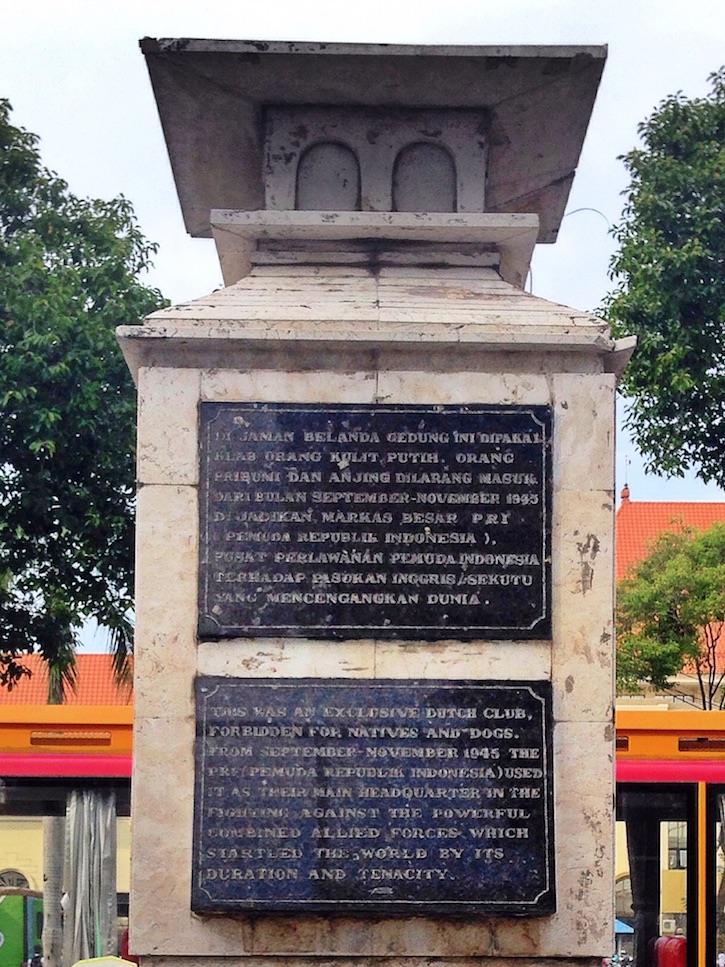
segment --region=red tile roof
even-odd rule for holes
[[[684,526],[699,531],[705,530],[717,522],[725,522],[725,502],[663,502],[633,501],[629,500],[629,491],[626,486],[622,492],[622,500],[616,516],[616,576],[617,582],[625,576],[630,567],[644,558],[661,532]]]
[[[68,692],[64,704],[69,705],[131,705],[133,701],[131,689],[124,687],[117,687],[115,683],[111,654],[79,654],[76,659],[77,663],[76,673],[77,683],[75,692]],[[32,671],[31,677],[26,676],[10,691],[0,687],[0,703],[22,705],[47,705],[47,678],[45,666],[39,655],[29,655],[22,658],[22,663]]]

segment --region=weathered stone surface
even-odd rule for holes
[[[142,43],[170,151],[187,228],[194,235],[209,235],[209,213],[214,209],[259,209],[264,207],[263,129],[259,117],[266,105],[293,104],[356,105],[377,108],[462,108],[485,112],[493,117],[487,183],[487,208],[494,212],[519,212],[525,198],[528,211],[541,214],[540,241],[554,241],[562,217],[606,55],[604,46],[462,46],[362,45],[146,38]]]
[[[582,489],[557,492],[553,529],[553,620],[556,632],[552,654],[552,678],[555,690],[554,703],[556,721],[611,721],[613,716],[614,691],[613,612],[614,583],[613,578],[614,554],[613,505],[612,492]]]
[[[197,485],[199,477],[197,427],[196,413],[199,395],[200,374],[197,370],[155,367],[141,369],[138,379],[138,437],[141,442],[137,452],[137,475],[140,485]]]
[[[193,714],[193,701],[189,684],[196,670],[196,633],[194,612],[189,606],[196,596],[198,549],[197,487],[145,486],[140,489],[137,498],[137,514],[142,526],[137,529],[136,556],[136,587],[146,590],[136,596],[134,705],[136,717],[187,716]]]

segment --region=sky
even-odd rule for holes
[[[680,91],[689,97],[705,95],[708,75],[725,63],[725,4],[720,0],[462,0],[361,0],[267,0],[263,3],[232,0],[5,0],[0,16],[0,96],[12,102],[12,122],[39,135],[43,162],[67,181],[77,195],[108,198],[122,194],[131,200],[144,235],[161,246],[148,280],[175,304],[206,294],[222,284],[213,241],[189,238],[185,233],[153,96],[138,42],[143,36],[436,44],[608,44],[608,61],[557,244],[537,247],[529,288],[536,295],[583,310],[594,310],[611,287],[607,269],[614,245],[608,229],[619,220],[628,176],[619,157],[637,145],[637,127],[667,95]],[[645,474],[642,459],[622,430],[617,446],[617,491],[628,481],[633,500],[724,500],[725,492],[694,480],[694,476],[669,480]]]

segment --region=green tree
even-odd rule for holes
[[[0,99],[0,684],[11,686],[26,672],[21,656],[37,651],[49,663],[51,691],[56,700],[63,685],[74,683],[74,650],[80,628],[90,618],[109,631],[119,673],[123,671],[131,643],[133,504],[135,418],[134,387],[114,337],[117,324],[133,324],[164,303],[159,292],[138,281],[156,248],[140,233],[130,203],[122,197],[107,202],[74,197],[65,182],[42,166],[36,136],[10,123],[10,103]]]
[[[725,640],[725,524],[716,524],[705,532],[696,533],[687,529],[664,533],[655,543],[650,554],[619,584],[617,596],[617,683],[620,692],[638,691],[644,682],[660,689],[671,688],[670,678],[686,668],[692,668],[697,677],[701,705],[704,709],[725,708],[725,656],[720,647]]]
[[[666,99],[639,128],[643,146],[622,158],[631,176],[621,223],[613,232],[620,245],[610,267],[617,286],[604,303],[604,310],[616,336],[637,335],[638,347],[621,384],[628,401],[626,424],[649,470],[679,477],[691,466],[702,479],[725,486],[725,304],[725,68],[710,76],[711,92],[707,97],[689,100],[679,93]]]

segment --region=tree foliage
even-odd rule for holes
[[[130,203],[122,197],[107,201],[74,197],[65,182],[42,166],[36,136],[10,124],[10,104],[0,102],[0,684],[11,685],[23,674],[22,655],[38,651],[54,670],[50,682],[73,681],[73,655],[79,629],[91,617],[109,631],[120,669],[131,646],[132,560],[135,411],[133,385],[115,339],[115,326],[135,323],[164,303],[159,293],[138,281],[155,249],[140,233]]]
[[[604,309],[616,336],[637,335],[638,347],[621,384],[629,400],[626,423],[650,470],[679,477],[691,466],[703,480],[725,485],[725,359],[725,67],[711,77],[711,94],[691,101],[679,93],[666,99],[639,128],[643,146],[622,158],[631,176],[621,224],[613,231],[620,245],[610,267],[618,286],[607,298]]]
[[[687,529],[663,533],[654,545],[651,552],[619,586],[617,597],[618,642],[617,647],[617,678],[619,691],[637,691],[644,682],[660,689],[671,688],[670,678],[686,668],[691,668],[697,676],[701,706],[706,709],[725,707],[725,693],[722,688],[725,677],[725,655],[720,647],[725,644],[725,524],[717,524],[700,534]]]

